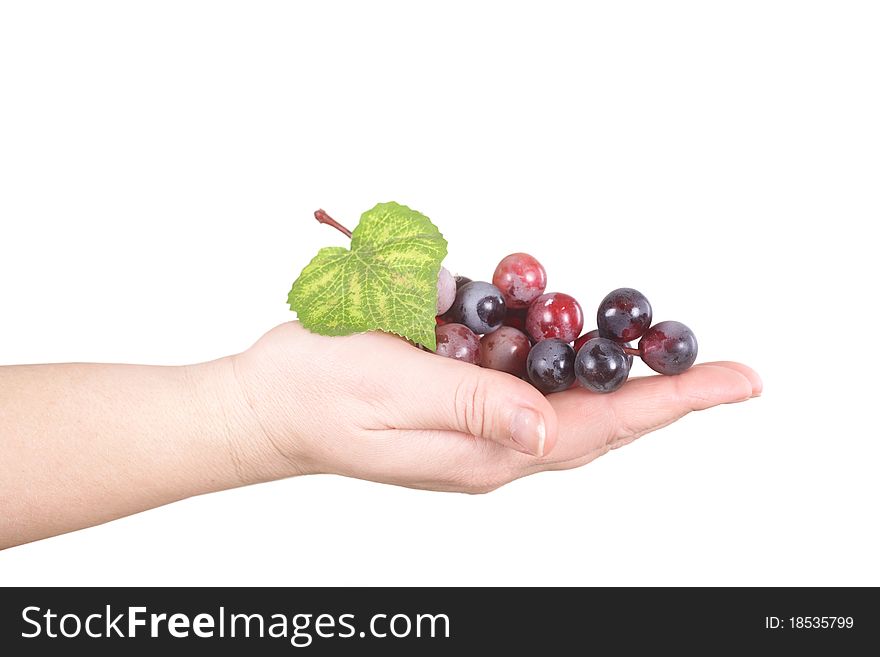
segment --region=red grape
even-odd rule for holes
[[[525,375],[526,361],[531,345],[529,339],[523,332],[508,326],[503,326],[497,330],[482,337],[480,341],[480,364],[484,367],[505,372],[521,377]]]
[[[448,323],[436,327],[436,337],[437,343],[436,354],[474,364],[480,364],[480,338],[465,325],[454,323]]]
[[[573,297],[562,293],[547,293],[536,298],[529,307],[526,319],[526,330],[530,337],[537,342],[544,339],[557,338],[565,342],[570,343],[576,339],[583,327],[583,315],[581,307]]]
[[[525,322],[527,313],[527,309],[524,308],[520,309],[512,309],[508,308],[505,316],[504,325],[517,329],[525,333]]]
[[[544,292],[547,281],[545,268],[533,256],[523,253],[514,253],[502,259],[495,270],[492,281],[495,286],[500,289],[509,308],[527,308],[530,303]]]
[[[586,341],[591,339],[600,337],[598,329],[594,329],[582,335],[574,341],[573,349],[577,353]]]

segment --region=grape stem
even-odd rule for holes
[[[626,347],[622,347],[623,351],[628,355],[635,356],[640,356],[640,350],[636,348]]]
[[[334,227],[348,237],[351,238],[352,232],[329,215],[322,209],[318,209],[314,213],[315,218],[319,223],[328,225]]]

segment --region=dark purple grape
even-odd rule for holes
[[[626,382],[630,369],[630,361],[620,345],[606,338],[597,337],[586,341],[578,352],[575,361],[575,375],[581,386],[589,390],[600,393],[608,393],[617,390]]]
[[[456,285],[456,290],[460,289],[463,286],[468,283],[472,282],[472,279],[468,277],[460,275],[457,275],[454,277]]]
[[[559,339],[549,338],[540,341],[531,348],[527,360],[526,366],[528,378],[537,389],[546,394],[562,391],[568,389],[574,381],[574,365],[575,355],[571,346]]]
[[[443,317],[445,321],[464,324],[475,333],[480,334],[490,333],[502,325],[505,317],[506,307],[501,293],[497,287],[486,282],[472,281],[459,288],[451,308]]]
[[[480,339],[467,327],[461,324],[450,323],[437,326],[435,330],[437,344],[436,351],[438,355],[455,359],[474,364],[480,364]]]
[[[480,343],[480,363],[483,367],[506,372],[518,377],[524,377],[526,370],[526,362],[531,344],[528,337],[521,331],[508,326],[502,326],[497,330],[482,337]]]
[[[698,349],[696,337],[689,327],[679,322],[673,321],[665,321],[657,324],[647,330],[639,342],[639,348],[642,359],[653,370],[661,374],[672,375],[679,374],[690,368],[696,360]]]
[[[584,343],[593,338],[601,337],[598,329],[594,329],[580,336],[574,343],[574,349],[577,354]],[[629,354],[626,354],[627,360],[630,367],[631,368],[633,361],[633,356]],[[633,348],[632,343],[626,343],[620,346]]]
[[[631,288],[619,288],[608,294],[600,304],[597,314],[597,324],[600,335],[619,343],[625,343],[641,337],[651,324],[652,316],[651,306],[646,297],[638,291]]]

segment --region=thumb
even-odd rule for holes
[[[450,359],[442,359],[433,355],[423,354],[431,363],[423,363],[417,380],[408,382],[410,394],[416,398],[414,408],[416,428],[432,430],[451,430],[491,440],[505,447],[540,457],[550,452],[556,442],[557,428],[556,412],[544,396],[529,384],[509,374],[479,367]]]

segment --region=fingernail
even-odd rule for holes
[[[538,413],[529,409],[519,409],[513,417],[510,429],[512,441],[521,448],[521,450],[538,457],[543,456],[546,431],[543,417]]]

